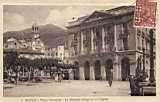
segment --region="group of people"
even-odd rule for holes
[[[55,77],[55,81],[61,82],[63,80],[64,76],[65,75],[61,72],[57,72]]]
[[[20,71],[16,73],[16,72],[11,69],[4,71],[4,77],[3,77],[5,82],[13,83],[17,83],[18,81],[22,81],[26,79],[27,80],[25,81],[34,79],[36,81],[41,81],[42,80],[41,76],[41,74],[42,76],[41,71],[35,70],[34,71],[32,74],[27,72],[22,72]],[[62,81],[64,77],[64,73],[61,71],[57,71],[59,72],[54,72],[54,74],[51,78],[58,82],[61,82]]]
[[[16,83],[20,80],[22,79],[22,75],[23,76],[27,76],[25,77],[23,77],[23,79],[22,81],[26,78],[26,80],[30,80],[35,79],[37,82],[37,80],[39,81],[43,80],[41,78],[41,71],[35,69],[32,73],[30,72],[31,73],[27,72],[22,72],[20,71],[17,73],[14,71],[10,69],[10,70],[5,71],[4,78],[5,80],[6,78],[8,82]],[[51,79],[53,79],[58,82],[61,82],[65,77],[64,72],[62,70],[58,70],[58,71],[51,73],[50,74]],[[113,74],[113,70],[112,68],[108,71],[107,76],[108,74],[108,83],[110,87],[112,86]]]
[[[19,81],[23,81],[23,78],[25,80],[29,80],[28,76],[29,77],[30,76],[31,77],[29,74],[29,72],[24,72],[20,70],[14,70],[10,68],[10,69],[5,70],[3,74],[4,74],[3,77],[5,82],[13,83],[17,83]]]

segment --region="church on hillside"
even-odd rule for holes
[[[18,51],[16,52],[20,53],[20,57],[34,58],[35,56],[40,57],[44,56],[45,48],[44,43],[41,41],[39,32],[39,28],[37,24],[36,23],[32,25],[32,30],[33,36],[30,38],[19,39],[15,37],[12,37],[8,38],[4,44],[3,49],[4,49],[4,53],[8,53],[13,50]]]

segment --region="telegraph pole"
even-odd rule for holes
[[[151,83],[155,81],[154,68],[154,62],[153,49],[154,44],[153,37],[153,32],[154,34],[153,29],[150,29],[149,33],[150,35],[149,34],[150,38],[150,78],[149,79]]]

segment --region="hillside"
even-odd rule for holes
[[[52,24],[48,24],[46,25],[41,25],[39,26],[40,34],[40,38],[44,43],[47,46],[54,47],[60,44],[63,44],[66,39],[67,35],[67,30],[65,30]],[[3,34],[3,38],[4,42],[10,37],[14,37],[18,39],[29,39],[33,37],[33,33],[31,28],[29,28],[19,31],[10,31],[6,32]]]

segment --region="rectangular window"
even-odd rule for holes
[[[129,34],[128,29],[127,23],[126,23],[122,25],[123,32],[122,33],[122,37],[124,50],[128,50],[128,34],[129,36],[128,32]]]
[[[141,47],[140,38],[141,37],[137,36],[137,49],[140,50],[141,50]]]
[[[144,41],[143,37],[142,40],[142,49],[145,48]]]

